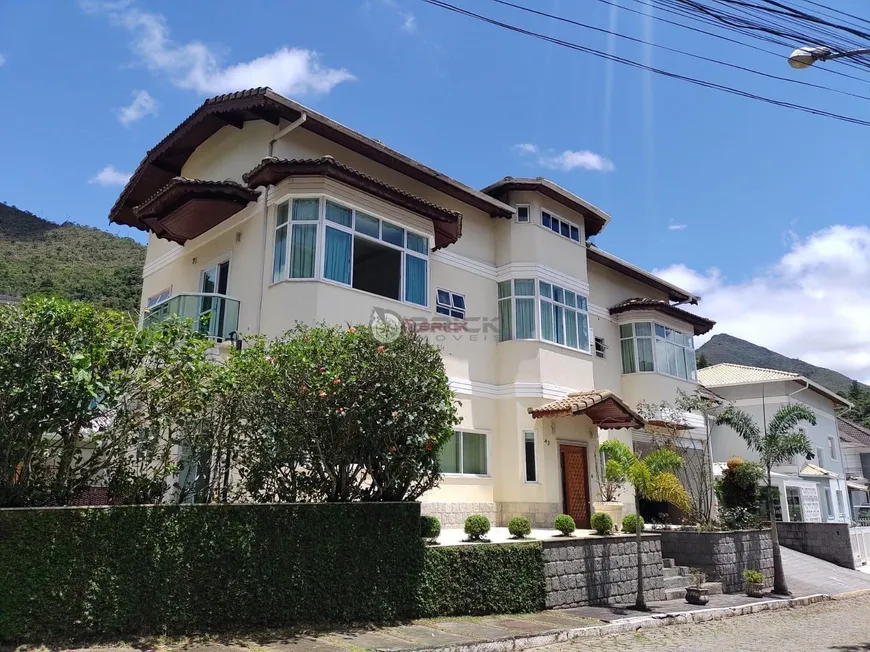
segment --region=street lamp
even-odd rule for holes
[[[821,46],[815,47],[806,46],[794,50],[788,58],[789,65],[796,69],[803,69],[808,67],[817,61],[826,61],[846,57],[870,54],[870,48],[865,48],[842,52],[835,52],[829,48]]]

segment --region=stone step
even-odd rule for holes
[[[663,577],[691,576],[691,569],[687,567],[676,566],[678,567],[667,568],[663,568]]]
[[[666,569],[674,568],[675,566],[675,560],[672,558],[663,558],[663,567]]]
[[[684,588],[691,585],[691,578],[685,576],[679,575],[678,576],[668,577],[664,577],[664,589],[675,588]]]

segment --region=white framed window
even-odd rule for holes
[[[835,518],[835,515],[832,502],[830,489],[826,486],[823,490],[827,512],[827,516],[829,520]]]
[[[524,470],[524,481],[530,483],[537,483],[537,474],[536,435],[535,431],[523,431]]]
[[[573,224],[568,221],[558,217],[548,211],[541,210],[541,225],[551,231],[577,243],[580,243],[580,230],[578,226]]]
[[[488,438],[487,433],[455,430],[451,438],[442,448],[440,452],[441,473],[450,474],[471,475],[484,476],[488,475]]]
[[[656,372],[688,380],[696,380],[696,367],[694,345],[692,336],[654,322],[635,322],[620,325],[620,344],[623,366],[623,374],[642,372]]]
[[[837,458],[835,438],[828,436],[829,451],[830,459],[835,461]]]
[[[296,279],[322,279],[388,298],[424,307],[428,306],[429,238],[399,225],[324,197],[303,197],[281,202],[276,208],[273,266],[273,282]]]
[[[436,312],[443,315],[465,320],[466,312],[466,304],[464,295],[441,288],[436,288]]]
[[[169,287],[147,298],[146,303],[146,308],[150,308],[169,299],[171,295],[171,287]]]
[[[513,279],[504,281],[498,282],[498,305],[500,341],[506,341],[514,339],[527,340],[536,339],[536,279]]]
[[[587,299],[579,294],[550,283],[539,281],[540,303],[541,338],[546,341],[585,351],[590,352]]]
[[[841,519],[845,519],[846,512],[845,511],[844,496],[842,490],[838,489],[836,492],[837,496],[837,500],[839,512],[839,516]]]
[[[518,223],[530,223],[531,206],[527,204],[518,204],[516,207],[517,215],[517,219],[516,217]]]
[[[604,359],[605,357],[605,352],[607,348],[604,338],[595,336],[594,338],[595,352],[596,357]]]
[[[816,461],[817,465],[824,468],[825,464],[824,455],[824,451],[822,447],[816,447]]]

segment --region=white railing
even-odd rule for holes
[[[870,563],[870,527],[853,527],[849,529],[853,553],[855,557],[856,567],[860,567],[866,564]]]

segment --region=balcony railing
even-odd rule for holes
[[[147,327],[172,318],[191,319],[195,330],[210,338],[220,341],[229,339],[231,333],[238,330],[240,302],[224,295],[204,293],[183,293],[172,297],[147,309],[144,319],[144,326]]]

